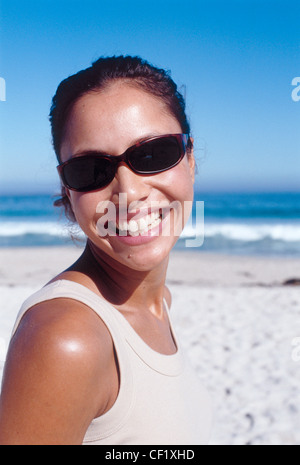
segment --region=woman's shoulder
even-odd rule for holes
[[[72,355],[86,351],[89,356],[102,354],[104,358],[110,355],[113,350],[113,341],[106,324],[89,304],[89,300],[83,297],[97,294],[97,289],[91,278],[77,271],[66,270],[55,277],[36,293],[27,300],[21,310],[15,333],[14,339],[24,338],[36,341],[36,345],[40,343],[46,349],[46,343],[54,349],[68,352],[68,348],[72,346]],[[74,341],[73,345],[67,342]],[[88,294],[91,290],[94,294]],[[75,349],[75,341],[77,342]]]
[[[2,412],[0,434],[3,440],[12,441],[18,440],[13,424],[17,424],[22,431],[20,440],[24,441],[37,440],[57,443],[69,432],[65,440],[74,443],[80,442],[90,422],[105,411],[111,395],[108,388],[101,381],[107,378],[111,378],[114,368],[113,344],[109,333],[95,313],[80,302],[73,301],[70,306],[70,299],[59,298],[41,302],[29,309],[23,317],[12,339],[9,347],[3,381],[3,389],[1,398]],[[11,430],[7,438],[2,431]],[[26,436],[28,428],[32,430],[28,438]],[[60,426],[61,414],[64,420]]]
[[[94,311],[82,302],[68,297],[57,297],[52,299],[42,301],[34,305],[26,311],[22,318],[14,335],[14,339],[22,337],[38,342],[40,341],[45,345],[46,341],[50,343],[59,345],[60,341],[67,341],[68,339],[84,343],[85,348],[90,348],[101,345],[107,346],[112,345],[111,337],[104,323]]]
[[[86,363],[95,361],[99,367],[99,357],[101,356],[104,362],[110,357],[113,350],[113,344],[111,336],[106,326],[99,316],[89,307],[85,303],[78,300],[62,296],[58,297],[54,294],[53,299],[50,294],[47,299],[43,299],[26,310],[19,323],[12,340],[28,341],[32,342],[31,346],[36,348],[40,351],[49,351],[65,357],[71,356],[73,359],[85,357]],[[70,276],[68,272],[63,273],[52,280],[41,290],[42,295],[44,290],[54,285],[59,283],[63,284],[63,280]]]
[[[83,379],[89,373],[98,373],[100,379],[105,373],[113,358],[113,344],[111,336],[103,321],[89,308],[81,302],[67,298],[57,298],[41,302],[35,305],[24,314],[12,339],[10,348],[25,363],[43,363],[43,370],[57,368],[57,373],[65,366],[72,367],[72,373],[78,380]]]

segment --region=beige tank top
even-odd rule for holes
[[[100,445],[199,445],[208,443],[211,427],[212,412],[210,399],[205,389],[202,387],[183,354],[171,324],[170,327],[178,351],[173,355],[165,355],[152,350],[135,331],[122,314],[109,303],[84,286],[74,282],[65,280],[61,280],[49,284],[27,299],[20,310],[13,331],[13,335],[16,330],[22,317],[28,309],[40,302],[57,298],[70,298],[84,303],[97,313],[109,330],[113,340],[118,360],[120,372],[120,387],[117,399],[109,411],[92,421],[85,435],[83,444]]]

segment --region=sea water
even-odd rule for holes
[[[275,193],[204,193],[195,195],[195,201],[204,200],[204,242],[200,250],[239,254],[300,256],[300,193],[280,193]],[[184,232],[187,236],[191,235],[192,231],[187,227]],[[195,205],[193,211],[195,215]]]
[[[195,252],[202,251],[221,253],[265,255],[279,255],[300,256],[300,193],[198,193],[195,196],[192,215],[177,244],[177,249],[189,249]],[[84,244],[85,238],[82,232],[75,226],[68,223],[60,209],[53,206],[54,198],[50,195],[0,195],[0,247],[27,246],[33,246],[72,245],[74,241]],[[191,246],[194,237],[204,234],[203,241],[198,241],[198,247]],[[196,208],[201,204],[202,209]],[[204,218],[200,217],[203,212]]]

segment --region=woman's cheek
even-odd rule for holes
[[[98,202],[96,196],[95,198],[95,193],[78,193],[73,191],[70,195],[70,200],[73,212],[78,223],[83,230],[84,230],[86,226],[90,225],[95,217]]]
[[[192,201],[194,193],[194,187],[193,180],[191,176],[190,169],[188,162],[185,158],[181,163],[172,169],[168,172],[168,176],[164,185],[168,185],[169,196],[179,201]]]

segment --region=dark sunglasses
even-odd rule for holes
[[[158,136],[138,143],[128,148],[122,155],[116,156],[101,153],[89,152],[73,158],[61,164],[57,168],[64,186],[71,190],[82,192],[87,192],[100,189],[108,185],[114,178],[118,168],[119,163],[125,162],[132,171],[141,175],[150,175],[159,173],[170,169],[177,165],[185,155],[187,146],[189,140],[189,136],[185,134],[167,134],[169,135]]]

